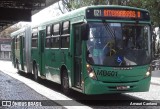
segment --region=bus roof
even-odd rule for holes
[[[69,19],[81,16],[85,16],[86,9],[95,8],[111,8],[115,9],[113,8],[126,9],[131,9],[143,11],[149,12],[145,9],[144,9],[133,7],[127,6],[113,5],[94,5],[92,6],[88,6],[80,8],[64,14],[57,17],[53,17],[53,19],[43,22],[38,23],[40,24],[32,25],[33,29],[35,27],[37,27],[49,24],[54,22],[57,23],[55,22],[60,22],[60,21]]]
[[[110,8],[115,9],[113,8],[117,9],[115,8],[122,9],[131,9],[143,11],[149,12],[145,9],[144,9],[133,7],[128,6],[112,5],[94,5],[92,6],[88,6],[80,8],[64,14],[57,17],[53,17],[53,19],[46,21],[42,22],[38,22],[40,23],[35,25],[33,23],[31,26],[32,28],[44,26],[43,25],[53,24],[51,23],[55,22],[53,23],[59,22],[63,20],[65,20],[78,17],[81,16],[85,16],[86,12],[87,9],[91,9],[96,8],[94,9],[99,8]],[[20,33],[23,31],[25,31],[25,28],[21,28],[23,29],[20,29],[12,33],[11,32],[11,37],[15,37],[13,36]]]
[[[24,30],[25,32],[25,28],[21,28],[23,29],[20,29],[11,33],[11,35],[10,35],[12,38],[16,36],[14,35],[16,35],[23,32]]]

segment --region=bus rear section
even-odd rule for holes
[[[31,27],[25,27],[27,28],[23,28],[12,33],[11,32],[12,42],[12,62],[15,68],[16,67],[19,73],[19,71],[22,71],[27,73],[31,73],[31,68],[30,64],[31,58],[31,49],[30,45],[31,47],[30,41],[31,37],[30,39],[31,33]]]
[[[86,16],[88,28],[88,38],[86,41],[86,55],[84,59],[86,62],[84,65],[83,73],[84,78],[82,86],[85,94],[96,94],[113,93],[136,92],[141,92],[148,91],[150,86],[151,74],[150,68],[151,56],[151,34],[149,13],[144,10],[134,9],[124,7],[118,8],[104,8],[90,8],[86,10]]]

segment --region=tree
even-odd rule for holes
[[[66,7],[70,10],[74,10],[81,7],[93,5],[98,5],[103,4],[103,5],[107,3],[105,0],[68,0],[70,1],[66,0],[62,0],[63,4],[66,6],[68,6]],[[107,1],[108,1],[109,0],[107,0]]]
[[[15,31],[27,25],[23,25],[23,26],[20,24],[16,24],[14,25],[10,27],[9,27],[1,32],[0,33],[0,38],[10,38],[10,34]]]
[[[159,18],[160,14],[160,0],[134,0],[130,1],[129,5],[132,6],[133,6],[146,9],[149,10],[151,18],[151,19],[153,26],[159,26],[160,28],[160,16]]]
[[[62,0],[63,4],[66,4],[64,5],[68,7],[66,8],[70,8],[68,9],[73,10],[81,7],[93,5],[126,5],[131,1],[129,0]]]

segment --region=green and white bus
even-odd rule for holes
[[[67,95],[71,89],[78,91],[85,94],[97,94],[114,93],[137,92],[149,91],[151,77],[150,64],[152,59],[151,42],[151,24],[149,12],[146,10],[133,7],[123,6],[116,6],[104,5],[102,6],[90,6],[81,8],[57,17],[49,21],[39,23],[39,25],[33,25],[27,28],[19,30],[11,34],[13,41],[12,40],[13,62],[14,66],[20,71],[23,71],[27,73],[32,73],[36,82],[40,78],[50,80],[59,84],[61,84],[63,92]]]

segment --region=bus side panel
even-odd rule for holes
[[[35,61],[38,67],[39,65],[39,57],[38,48],[31,48],[31,55],[32,61]]]
[[[46,77],[47,79],[55,82],[60,84],[61,83],[60,79],[61,81],[60,76],[60,68],[59,68],[61,65],[61,57],[60,55],[61,53],[59,48],[54,48],[56,49],[46,49],[45,52],[45,67]]]
[[[44,40],[45,39],[41,38],[45,36],[45,32],[44,31],[46,30],[40,30],[38,33],[38,41],[36,42],[38,42],[36,46],[38,47],[32,47],[31,50],[31,54],[32,62],[35,61],[38,69],[38,71],[40,75],[38,76],[42,75],[41,76],[43,75],[43,77],[45,73],[44,70],[44,48],[41,48],[45,46],[43,45],[42,47],[42,44],[44,44]]]

